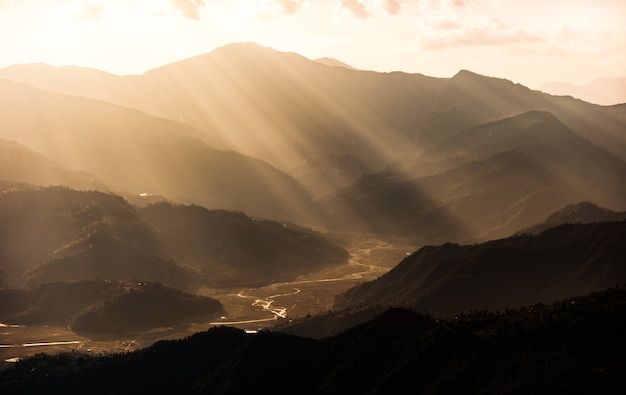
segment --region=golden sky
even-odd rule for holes
[[[293,51],[310,58],[333,57],[360,69],[415,72],[438,77],[450,77],[463,68],[487,75],[506,78],[533,87],[549,81],[588,82],[597,77],[626,77],[626,1],[618,0],[236,0],[0,0],[0,67],[21,63],[42,63],[91,67],[118,74],[137,74],[170,62],[200,54],[231,42],[252,41],[284,51]]]

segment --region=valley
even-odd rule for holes
[[[330,310],[334,302],[334,296],[362,282],[373,280],[389,270],[410,251],[417,249],[406,241],[396,240],[394,244],[378,239],[371,239],[364,235],[356,236],[343,236],[344,241],[350,240],[347,248],[351,253],[349,262],[343,265],[301,276],[297,280],[278,283],[256,288],[201,288],[197,290],[198,295],[209,296],[220,301],[227,313],[219,319],[209,322],[200,322],[157,328],[129,337],[123,337],[111,340],[96,340],[76,334],[67,327],[58,326],[18,325],[0,324],[0,365],[5,367],[17,360],[40,353],[53,354],[76,351],[89,353],[94,355],[134,351],[151,345],[160,340],[169,339],[180,339],[216,326],[230,326],[251,331],[271,327],[279,320],[288,320]]]
[[[461,70],[448,79],[413,73],[368,71],[317,62],[300,55],[248,42],[231,44],[136,75],[114,76],[97,70],[40,65],[14,65],[0,71],[0,390],[63,388],[67,376],[78,393],[247,393],[279,365],[285,381],[276,393],[302,388],[304,393],[400,393],[417,376],[423,393],[459,393],[468,386],[480,393],[522,383],[536,389],[536,378],[551,375],[554,393],[571,382],[598,383],[626,367],[623,357],[605,356],[613,343],[626,349],[620,329],[626,323],[626,209],[626,104],[603,106],[530,89],[513,81]],[[600,346],[577,338],[588,331],[603,339]],[[535,360],[547,360],[550,371],[538,373]],[[587,361],[576,352],[603,356],[598,363]],[[598,388],[626,388],[617,379]],[[514,389],[492,393],[525,393]]]

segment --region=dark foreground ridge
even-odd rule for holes
[[[40,355],[21,361],[0,374],[0,392],[4,394],[23,393],[88,393],[92,394],[159,393],[193,394],[197,393],[228,394],[254,393],[262,389],[271,389],[272,393],[327,394],[360,394],[417,393],[432,394],[469,393],[596,393],[609,394],[626,393],[626,379],[623,374],[626,364],[626,290],[614,288],[584,296],[564,299],[551,305],[537,304],[496,314],[475,312],[440,321],[429,315],[399,308],[390,309],[368,322],[354,327],[336,336],[319,340],[304,338],[269,330],[252,336],[232,327],[216,327],[181,340],[159,342],[148,348],[127,354],[89,356],[77,353],[68,353],[55,356]]]

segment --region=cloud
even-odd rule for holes
[[[396,15],[402,11],[402,5],[401,1],[397,0],[385,0],[384,3],[384,7],[387,12],[391,15]]]
[[[491,23],[463,26],[460,22],[452,20],[438,20],[425,23],[434,28],[429,32],[422,34],[419,38],[419,42],[424,49],[431,50],[439,50],[458,47],[497,46],[511,45],[513,44],[539,42],[542,41],[542,37],[534,31],[510,27],[497,21],[492,21]]]
[[[348,12],[349,14],[357,19],[365,19],[371,16],[371,15],[366,6],[362,3],[357,0],[340,0],[340,9]]]
[[[196,20],[200,19],[198,12],[198,8],[204,6],[205,4],[204,0],[172,0],[175,6],[182,11],[184,16],[190,19]]]
[[[290,15],[294,14],[300,10],[302,6],[302,0],[277,0],[277,1],[282,8],[285,14]]]
[[[97,4],[91,1],[87,1],[83,2],[83,10],[84,15],[91,19],[97,19],[100,17],[104,10],[104,6],[101,4]]]

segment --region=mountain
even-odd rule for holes
[[[345,63],[333,58],[326,57],[322,57],[322,58],[315,59],[314,61],[331,67],[341,67],[346,68],[352,70],[359,70]]]
[[[497,154],[487,160],[473,162],[430,176],[414,179],[407,179],[394,173],[381,173],[363,177],[353,184],[328,199],[333,221],[338,228],[359,228],[365,231],[411,238],[422,244],[441,243],[448,241],[474,241],[509,235],[516,230],[538,222],[549,213],[568,203],[571,196],[577,196],[570,186],[519,152],[512,150]]]
[[[498,218],[483,226],[460,220],[447,212],[455,207],[441,203],[452,199],[461,206],[472,207],[472,201],[461,203],[458,196],[416,194],[402,208],[379,211],[374,207],[356,207],[356,216],[367,215],[365,229],[390,227],[384,223],[399,217],[403,223],[394,226],[404,235],[415,230],[431,234],[430,229],[417,228],[414,223],[442,223],[445,231],[431,242],[442,242],[448,237],[502,237],[537,222],[565,204],[588,200],[614,210],[625,210],[626,138],[626,105],[598,106],[569,97],[552,96],[504,79],[486,77],[464,69],[449,79],[397,72],[381,73],[326,66],[294,53],[281,52],[252,43],[237,43],[157,68],[140,75],[115,78],[83,69],[72,77],[71,70],[54,70],[41,66],[32,66],[21,75],[19,65],[11,69],[11,77],[47,89],[63,88],[65,92],[105,100],[170,120],[169,127],[186,136],[186,142],[171,143],[169,133],[157,144],[146,136],[133,138],[127,146],[140,145],[143,150],[122,155],[124,165],[108,164],[77,168],[46,152],[40,135],[33,144],[14,138],[66,167],[87,170],[108,181],[114,177],[129,176],[114,187],[155,194],[208,207],[242,211],[250,215],[326,227],[354,214],[351,207],[338,213],[333,206],[330,225],[317,221],[324,216],[310,196],[356,195],[365,183],[371,194],[397,193],[405,198],[404,185],[390,187],[394,192],[374,192],[377,177],[381,187],[441,175],[455,168],[481,162],[514,149],[553,175],[559,186],[566,186],[559,197],[548,197],[545,209],[528,209],[534,216],[523,218],[527,204],[520,194],[487,213]],[[503,176],[492,180],[483,204],[494,202],[510,180]],[[205,144],[248,154],[267,162],[261,163],[231,152],[208,152]],[[219,172],[211,170],[237,167],[229,160],[247,163],[240,172]],[[62,75],[73,83],[47,82],[43,76]],[[130,136],[154,127],[144,124],[123,133]],[[106,125],[108,121],[95,117],[91,123]],[[80,89],[72,87],[82,80],[88,81]],[[229,155],[230,160],[206,159]],[[446,231],[458,226],[457,236]],[[86,159],[97,158],[94,148]],[[49,119],[48,127],[62,121]],[[41,69],[40,77],[35,77],[34,69]],[[151,129],[150,136],[160,135]],[[404,208],[414,205],[417,211]]]
[[[145,281],[157,281],[176,287],[183,288],[200,280],[197,275],[177,264],[162,253],[158,240],[154,236],[151,228],[140,219],[134,209],[121,198],[114,195],[97,192],[80,192],[61,187],[50,187],[21,190],[6,191],[0,197],[0,267],[7,273],[8,284],[12,287],[33,286],[56,281],[70,281],[97,278],[115,280],[139,279]]]
[[[45,186],[54,185],[64,185],[75,189],[108,191],[107,187],[93,175],[83,172],[69,170],[54,162],[48,158],[33,151],[22,145],[12,141],[0,139],[0,180],[11,182],[20,182],[28,184],[33,184]]]
[[[626,207],[626,188],[623,182],[626,178],[626,161],[606,150],[580,137],[549,112],[530,111],[515,116],[484,124],[456,133],[428,152],[413,160],[396,162],[395,169],[413,174],[420,171],[427,172],[431,169],[443,169],[479,160],[484,160],[501,152],[509,150],[517,150],[548,170],[575,189],[587,200],[591,200],[610,207]]]
[[[234,43],[207,53],[159,67],[141,75],[114,78],[98,71],[80,69],[72,76],[68,68],[54,70],[44,65],[22,65],[0,70],[0,76],[32,84],[40,88],[105,100],[147,112],[153,115],[187,123],[204,132],[202,138],[212,145],[231,149],[263,159],[284,170],[297,166],[311,152],[353,155],[375,168],[383,166],[400,154],[422,150],[455,132],[529,111],[547,111],[552,113],[576,134],[625,159],[626,141],[622,131],[626,118],[624,106],[601,107],[568,97],[552,96],[503,79],[493,78],[463,70],[451,78],[433,78],[418,74],[369,72],[328,66],[293,53],[280,52],[254,43]]]
[[[378,304],[387,305],[407,305],[440,316],[446,317],[461,311],[484,310],[496,311],[511,307],[543,303],[573,295],[599,290],[623,284],[626,280],[626,271],[621,263],[626,257],[626,221],[616,222],[584,224],[568,224],[549,229],[537,235],[522,235],[471,245],[447,244],[423,247],[405,259],[390,271],[377,279],[352,288],[337,297],[335,307],[339,309],[354,306]]]
[[[4,322],[25,325],[44,325],[71,326],[73,331],[91,338],[127,336],[158,327],[189,323],[199,319],[206,321],[223,314],[223,309],[219,301],[212,298],[186,294],[158,283],[128,282],[114,282],[106,280],[85,280],[76,282],[58,282],[46,284],[26,290],[10,289],[0,290],[0,297],[4,302],[0,308],[0,319]]]
[[[208,207],[243,211],[256,216],[305,222],[315,217],[315,203],[296,180],[263,161],[230,151],[217,150],[209,147],[197,138],[199,132],[186,125],[149,116],[143,113],[100,101],[46,92],[5,80],[0,80],[0,118],[4,120],[0,137],[14,140],[44,155],[66,168],[88,172],[98,177],[113,190],[135,194],[146,193],[163,196],[183,202],[194,202]]]
[[[622,159],[626,159],[624,152],[626,141],[621,125],[626,121],[626,106],[601,107],[568,97],[558,97],[535,91],[507,80],[484,76],[469,71],[463,70],[447,81],[441,92],[434,97],[430,112],[419,121],[423,125],[417,129],[416,135],[427,147],[431,148],[444,141],[460,131],[486,123],[516,116],[525,112],[538,111],[551,113],[576,135],[608,151]]]
[[[216,327],[181,340],[161,341],[147,348],[130,353],[92,356],[79,353],[67,353],[54,356],[39,355],[20,361],[0,373],[0,390],[4,393],[89,393],[96,394],[119,393],[237,394],[254,392],[269,377],[274,377],[281,371],[280,381],[271,391],[278,394],[344,394],[348,393],[371,394],[405,393],[409,389],[419,394],[480,393],[550,393],[575,394],[592,392],[615,394],[624,392],[626,385],[622,372],[625,366],[626,293],[619,288],[582,296],[569,298],[546,305],[535,305],[498,314],[479,312],[457,316],[453,319],[440,319],[405,309],[389,309],[375,318],[331,338],[316,340],[267,331],[252,335],[231,327]]]
[[[326,199],[335,226],[357,226],[368,231],[414,238],[423,244],[442,243],[447,241],[474,242],[507,236],[541,221],[551,213],[570,203],[585,200],[596,201],[605,206],[618,209],[626,206],[626,162],[604,149],[578,136],[550,113],[531,111],[454,133],[431,149],[419,155],[398,159],[383,171],[365,176]]]
[[[582,202],[568,205],[562,209],[553,213],[541,222],[518,232],[518,234],[538,234],[549,228],[568,223],[585,223],[622,221],[626,219],[626,212],[616,212],[599,206],[590,202]]]
[[[220,302],[212,298],[208,297],[188,294],[162,285],[158,283],[125,284],[123,292],[118,292],[111,297],[80,312],[73,317],[69,324],[72,331],[90,338],[117,338],[121,336],[130,336],[153,329],[197,322],[206,322],[217,318],[225,313]]]
[[[542,85],[537,89],[554,95],[567,96],[571,96],[592,103],[603,105],[613,105],[622,103],[626,103],[626,78],[611,78],[601,77],[584,84],[579,85],[563,82],[550,82]]]
[[[300,166],[313,151],[327,155],[351,155],[373,168],[382,168],[412,141],[395,130],[413,128],[416,106],[425,108],[432,92],[441,85],[441,79],[400,73],[385,74],[330,67],[293,53],[284,53],[252,43],[239,43],[225,46],[208,53],[163,66],[139,76],[124,76],[119,83],[122,87],[103,93],[100,89],[72,91],[70,83],[64,84],[66,93],[106,100],[165,118],[186,123],[203,132],[202,139],[213,147],[230,149],[265,160],[284,171]],[[43,89],[58,89],[58,83],[51,85],[45,83],[46,78],[32,78],[30,70],[18,79],[23,82],[28,81]],[[18,68],[10,73],[1,73],[6,78],[17,78]],[[50,71],[41,66],[42,74],[51,75]],[[332,174],[328,174],[329,184],[333,183]]]
[[[346,262],[348,255],[346,251],[327,240],[320,234],[297,226],[251,218],[241,213],[221,210],[212,211],[199,206],[174,206],[165,202],[140,208],[133,206],[118,196],[94,191],[82,192],[60,187],[38,188],[9,188],[0,195],[0,266],[4,273],[5,285],[16,287],[34,286],[57,281],[78,281],[87,279],[132,280],[158,282],[180,289],[201,286],[266,284],[278,279],[288,280],[316,269]]]
[[[186,206],[158,203],[149,205],[138,211],[139,216],[154,229],[154,233],[169,254],[178,262],[182,262],[205,276],[207,282],[215,285],[260,284],[290,280],[304,273],[347,262],[348,254],[345,250],[328,241],[322,234],[291,224],[252,218],[242,213],[219,210],[208,210],[199,206]]]

